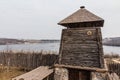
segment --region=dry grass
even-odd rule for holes
[[[112,58],[110,59],[115,58],[120,58],[120,55],[118,54],[113,53],[115,54],[110,53],[112,54],[106,54],[105,53],[104,58]]]
[[[22,74],[26,72],[24,71],[23,71],[19,68],[11,67],[9,68],[5,66],[0,66],[0,80],[11,80],[12,78]]]

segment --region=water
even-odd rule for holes
[[[0,45],[0,51],[12,50],[15,51],[42,51],[40,50],[49,51],[58,51],[59,49],[59,43],[38,43],[40,44],[37,43],[35,44],[21,44],[7,45]]]
[[[59,48],[60,44],[58,43],[38,43],[40,44],[37,43],[35,44],[18,44],[14,45],[16,44],[12,45],[0,45],[0,51],[12,50],[15,51],[42,51],[40,50],[49,51],[55,51],[59,52]],[[112,54],[110,53],[116,54],[120,54],[120,47],[110,46],[103,46],[104,53],[107,54]]]
[[[103,46],[104,53],[107,54],[119,54],[120,56],[120,47],[114,46]]]

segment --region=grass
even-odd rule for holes
[[[24,73],[26,72],[20,69],[22,68],[11,67],[9,68],[5,66],[0,66],[0,80],[10,80],[14,77],[18,76]]]

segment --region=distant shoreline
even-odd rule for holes
[[[39,40],[31,39],[20,39],[22,40],[18,39],[4,38],[0,38],[0,45],[8,45],[21,44],[28,44],[41,43],[60,43],[60,40],[54,39],[43,39]],[[104,38],[103,41],[103,45],[108,46],[114,46],[119,47],[120,45],[120,37],[111,37],[113,38],[109,37],[111,38]]]
[[[27,44],[40,43],[53,43],[60,42],[60,40],[53,40],[55,39],[51,40],[47,39],[43,40],[39,40],[27,39],[29,40],[24,39],[20,40],[18,39],[14,39],[4,38],[0,38],[0,45],[7,45],[20,44]]]
[[[107,38],[103,39],[103,45],[110,46],[114,46],[119,47],[120,45],[120,37],[114,37],[112,38]]]

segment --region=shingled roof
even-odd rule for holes
[[[100,24],[103,24],[99,26],[103,26],[104,20],[101,18],[92,13],[86,9],[85,8],[84,6],[79,7],[82,9],[80,9],[74,13],[63,20],[58,23],[60,25],[66,26],[67,28],[67,24],[71,24],[80,23],[85,23],[96,22],[100,22]]]

